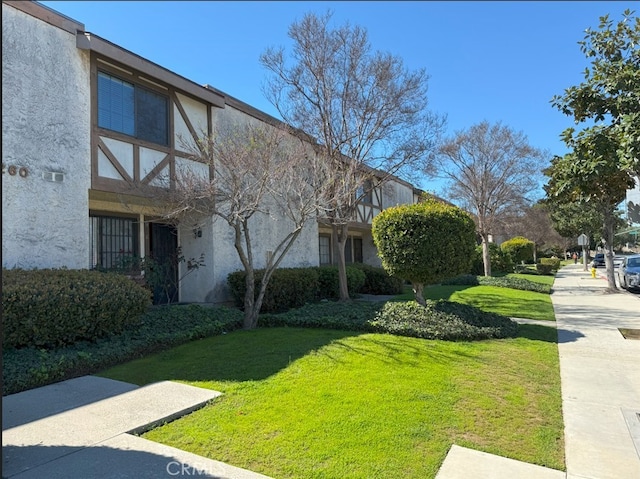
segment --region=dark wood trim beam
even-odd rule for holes
[[[225,108],[225,97],[219,93],[199,85],[183,77],[118,46],[89,32],[78,32],[76,36],[76,45],[79,49],[92,51],[111,59],[147,75],[153,79],[157,79],[174,87],[220,108]]]
[[[76,34],[79,31],[84,31],[85,27],[82,23],[61,14],[39,3],[30,1],[17,1],[3,0],[3,3],[14,8],[72,34]]]

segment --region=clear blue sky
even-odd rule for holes
[[[287,27],[308,12],[323,14],[331,8],[335,27],[347,22],[367,28],[372,48],[401,56],[409,69],[425,68],[429,75],[429,100],[431,109],[448,116],[448,135],[484,120],[499,122],[525,134],[532,145],[559,155],[568,152],[558,135],[573,122],[550,105],[550,98],[583,80],[584,69],[589,65],[578,45],[588,27],[597,28],[600,16],[608,14],[616,21],[625,9],[637,9],[638,3],[630,1],[481,1],[411,2],[399,1],[327,2],[309,1],[285,2],[263,1],[41,1],[45,5],[84,24],[87,30],[200,84],[209,84],[277,118],[277,112],[264,97],[261,87],[268,72],[259,64],[259,56],[268,46],[283,46],[290,51]],[[424,182],[423,189],[436,189]]]

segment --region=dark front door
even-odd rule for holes
[[[153,304],[164,304],[178,302],[178,249],[177,232],[176,228],[170,225],[159,223],[150,223],[150,248],[149,255],[152,260],[150,274],[153,279]]]

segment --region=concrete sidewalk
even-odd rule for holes
[[[606,294],[607,282],[599,277],[595,279],[579,265],[571,265],[560,270],[557,275],[552,296],[558,331],[558,345],[560,360],[567,474],[568,479],[588,478],[601,479],[640,478],[640,340],[625,339],[618,328],[640,329],[640,295],[626,292]]]
[[[640,478],[640,340],[625,339],[618,328],[640,329],[640,295],[624,292],[613,294],[606,294],[607,283],[600,277],[594,279],[581,265],[571,265],[561,269],[557,274],[551,297],[556,317],[565,433],[566,473],[456,446],[451,448],[438,474],[436,479],[560,479],[615,479]]]
[[[265,476],[150,441],[134,435],[162,423],[184,415],[205,405],[219,396],[218,392],[168,381],[151,384],[143,387],[94,376],[86,376],[4,397],[2,401],[3,417],[3,477],[20,479],[43,478],[51,479],[150,478],[194,476],[224,479],[259,479]]]

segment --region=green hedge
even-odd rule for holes
[[[461,275],[442,282],[443,285],[468,285],[475,286],[479,285],[503,287],[526,291],[530,291],[548,294],[551,292],[551,286],[520,278],[510,277],[490,277],[471,275]]]
[[[106,368],[193,340],[219,334],[241,328],[242,322],[242,313],[236,309],[204,307],[197,305],[156,306],[141,316],[138,324],[129,327],[119,334],[100,339],[94,342],[81,341],[71,345],[52,350],[47,350],[33,347],[3,350],[3,396],[87,374],[93,374]]]
[[[362,302],[346,303],[332,302],[306,305],[299,309],[280,314],[271,314],[261,315],[258,323],[260,327],[309,327],[385,333],[429,339],[454,340],[479,340],[483,339],[512,337],[517,334],[518,325],[508,318],[494,313],[487,313],[475,307],[453,302],[427,300],[427,308],[420,306],[415,301],[403,302]]]
[[[274,272],[268,285],[260,311],[264,313],[275,312],[281,312],[323,299],[334,299],[339,297],[339,283],[337,266],[323,266],[319,267],[295,268],[280,268]],[[234,302],[239,307],[243,307],[244,301],[246,272],[242,271],[237,271],[229,274],[227,280]],[[347,281],[350,295],[360,293],[365,283],[366,275],[363,269],[350,265],[346,267]],[[264,273],[263,269],[255,271],[255,284],[258,286]],[[257,286],[255,292],[256,298],[258,293]]]
[[[282,268],[275,270],[268,284],[261,309],[262,312],[277,312],[304,305],[305,303],[315,301],[320,282],[320,276],[316,268]],[[244,304],[244,297],[246,289],[245,280],[247,274],[243,271],[237,271],[228,275],[227,281],[236,305],[241,308]],[[255,292],[256,298],[259,291],[259,285],[264,273],[263,269],[254,271],[256,285]]]
[[[355,263],[350,265],[361,270],[365,273],[365,279],[364,284],[359,293],[378,295],[392,295],[401,294],[403,291],[404,281],[400,278],[391,276],[382,268],[359,263]]]
[[[80,340],[91,341],[120,332],[139,321],[139,316],[146,311],[151,304],[150,292],[136,284],[125,276],[94,271],[57,269],[29,270],[3,270],[2,287],[3,327],[4,331],[3,344],[5,348],[18,348],[30,346],[50,348],[68,345]]]
[[[319,288],[316,295],[316,299],[334,299],[339,298],[339,275],[337,266],[322,266],[317,268],[319,276]],[[349,294],[352,295],[360,293],[365,283],[366,276],[364,271],[352,265],[346,266],[347,283]]]
[[[541,258],[539,264],[544,265],[548,265],[551,267],[551,271],[555,272],[559,270],[561,266],[561,260],[557,258]],[[544,274],[548,274],[550,273],[546,273]]]

